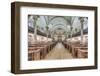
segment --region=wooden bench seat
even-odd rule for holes
[[[87,47],[73,47],[72,52],[72,56],[76,58],[80,57],[78,55],[80,54],[78,52],[82,49],[80,48],[84,48],[84,51],[87,51]]]
[[[28,51],[28,58],[29,62],[31,60],[40,60],[40,49],[36,49],[38,50],[34,50]]]
[[[28,56],[29,54],[28,60],[35,60],[44,59],[47,53],[49,53],[49,52],[56,44],[56,42],[51,42],[47,43],[42,43],[32,44],[28,45]]]
[[[88,56],[88,49],[86,48],[78,48],[78,50],[77,57],[80,58],[87,58]]]
[[[79,41],[75,41],[77,42],[62,42],[62,43],[65,47],[66,48],[71,52],[73,57],[76,58],[86,58],[88,55],[87,56],[88,52],[88,47],[87,49],[88,45],[87,47],[88,44],[85,44],[81,45]]]

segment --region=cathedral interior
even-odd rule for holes
[[[88,58],[88,17],[72,16],[61,16],[45,15],[28,15],[28,59],[29,61],[36,60],[46,60],[63,59],[67,59],[84,58]]]

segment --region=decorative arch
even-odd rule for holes
[[[59,24],[59,25],[52,26],[53,31],[55,28],[66,28],[63,24]]]
[[[55,16],[49,20],[49,23],[51,23],[54,19],[59,18],[61,18],[65,20],[66,24],[70,24],[68,19],[62,16]]]

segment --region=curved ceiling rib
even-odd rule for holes
[[[61,26],[57,27],[56,27],[52,29],[52,31],[60,28],[64,30],[67,30],[63,27],[59,27]]]
[[[57,25],[53,25],[51,29],[52,31],[56,29],[57,28],[62,28],[67,32],[71,29],[67,27],[70,25],[67,26],[63,24],[55,24]]]
[[[65,26],[63,27],[67,28],[67,26],[63,24],[59,23],[60,24],[56,24],[51,27],[54,27],[60,25]]]
[[[61,16],[56,16],[52,17],[49,21],[49,25],[54,19],[58,18],[62,18],[66,23],[67,25],[67,19],[65,17]]]
[[[49,30],[53,31],[52,32],[57,30],[61,30],[61,29],[65,31],[67,31],[66,28],[63,27],[65,26],[59,25],[57,26],[56,26]]]
[[[53,26],[52,30],[55,30],[57,28],[61,28],[66,29],[66,28],[63,24],[59,24],[54,26]]]
[[[53,29],[52,30],[52,31],[56,31],[55,30],[60,28],[61,29],[65,30],[65,31],[67,30],[62,27],[58,27]]]

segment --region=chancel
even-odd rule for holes
[[[58,16],[46,15],[48,16],[40,15],[30,15],[32,14],[28,15],[28,59],[29,61],[36,60],[47,60],[62,59],[66,59],[83,58],[88,58],[88,17],[72,16]]]

